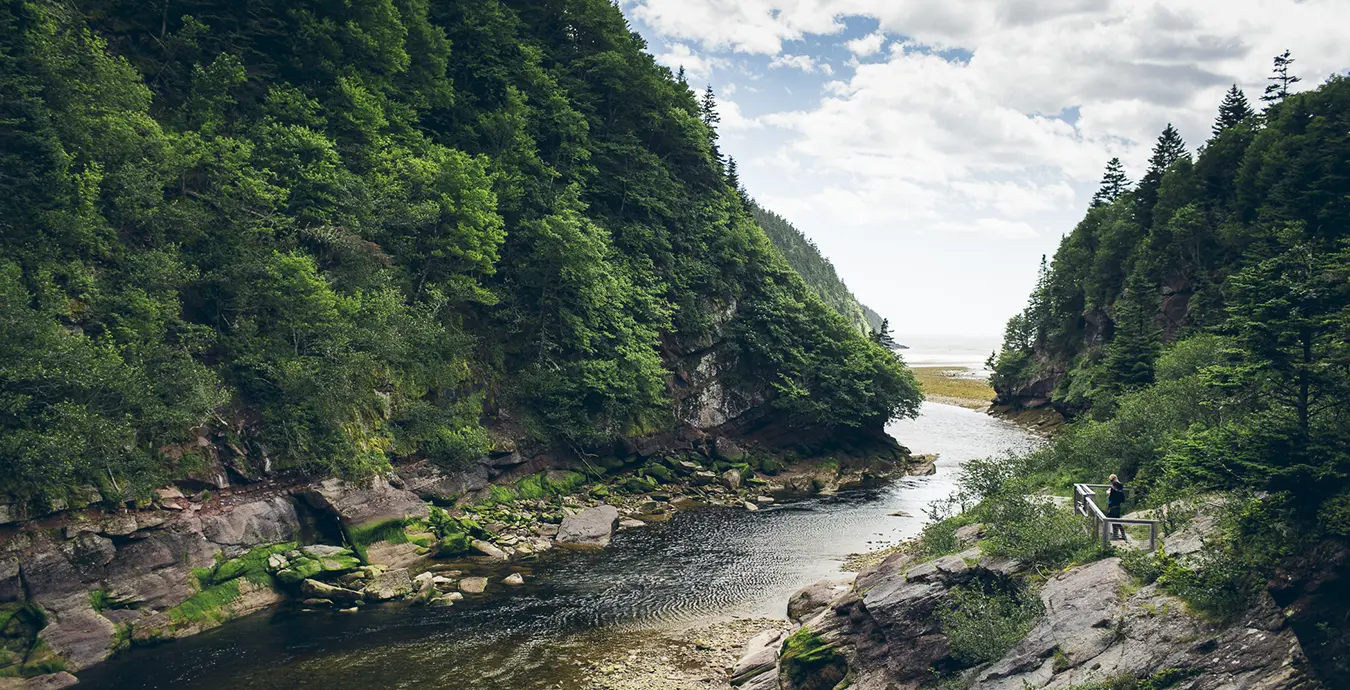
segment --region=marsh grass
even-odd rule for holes
[[[925,395],[931,401],[941,403],[958,405],[972,409],[986,409],[996,394],[986,379],[970,378],[970,369],[963,367],[914,367],[911,368]]]

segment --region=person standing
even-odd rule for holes
[[[1107,499],[1107,518],[1120,518],[1125,496],[1125,487],[1115,474],[1111,474],[1110,479],[1110,486]],[[1112,540],[1126,538],[1125,530],[1123,525],[1112,523]]]

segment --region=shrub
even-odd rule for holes
[[[992,584],[972,583],[952,590],[947,600],[937,613],[950,643],[951,657],[967,667],[999,659],[1026,636],[1043,611],[1042,603],[1035,593],[1018,587],[1001,588]]]

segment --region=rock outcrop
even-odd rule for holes
[[[560,525],[557,537],[558,544],[586,547],[600,547],[607,546],[619,521],[619,513],[616,507],[608,505],[600,505],[565,518]]]
[[[1190,613],[1183,602],[1154,585],[1138,587],[1117,558],[1108,558],[1071,569],[1046,581],[1038,593],[1044,613],[1021,641],[996,661],[971,668],[953,659],[952,644],[939,614],[958,587],[978,583],[987,588],[1010,584],[1023,573],[1017,562],[987,557],[976,548],[916,564],[914,556],[903,552],[860,574],[850,589],[824,582],[805,589],[789,600],[791,618],[802,627],[792,636],[811,640],[814,658],[835,658],[818,675],[789,668],[787,642],[770,654],[752,644],[731,678],[743,687],[795,690],[830,686],[844,664],[855,690],[887,690],[926,687],[936,677],[960,678],[965,686],[996,690],[1067,689],[1124,677],[1185,679],[1187,689],[1254,688],[1281,690],[1318,687],[1305,672],[1307,665],[1298,637],[1283,613],[1268,596],[1238,621],[1219,625]],[[770,656],[778,657],[774,669],[764,668]]]

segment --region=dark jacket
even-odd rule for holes
[[[1125,489],[1124,484],[1118,481],[1113,481],[1110,486],[1107,503],[1109,507],[1118,507],[1123,505],[1125,498]]]

